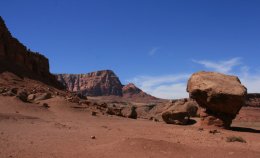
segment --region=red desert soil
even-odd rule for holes
[[[122,158],[145,157],[154,158],[161,157],[198,158],[219,157],[223,158],[227,157],[236,158],[260,158],[260,139],[259,135],[260,125],[260,110],[247,108],[241,110],[241,115],[238,115],[234,125],[237,127],[232,130],[217,130],[220,132],[215,134],[208,132],[211,130],[206,128],[200,129],[199,122],[193,125],[187,126],[168,125],[162,122],[156,122],[139,119],[135,120],[114,116],[103,115],[97,112],[97,116],[92,116],[90,110],[76,109],[70,107],[74,105],[58,97],[42,101],[49,104],[50,108],[47,109],[39,106],[41,104],[24,103],[14,97],[4,97],[0,96],[0,158],[6,158],[10,157],[21,158],[80,158],[91,157],[89,158],[115,157]],[[246,143],[234,142],[226,142],[227,136],[239,136],[246,140]],[[251,119],[241,119],[248,116]]]

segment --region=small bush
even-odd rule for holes
[[[243,138],[238,136],[239,137],[235,136],[229,136],[231,137],[227,137],[226,140],[228,142],[237,142],[246,143],[246,142]]]

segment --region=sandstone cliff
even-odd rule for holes
[[[122,85],[119,79],[112,70],[103,70],[101,71],[93,72],[85,74],[58,74],[57,77],[58,81],[60,81],[69,91],[80,92],[84,95],[93,96],[106,96],[111,95],[122,96]]]
[[[0,73],[4,72],[5,71],[9,71],[14,73],[22,77],[27,77],[39,80],[46,83],[51,84],[55,86],[60,86],[59,82],[56,81],[55,76],[50,73],[49,68],[49,62],[47,58],[40,54],[29,50],[21,43],[15,38],[13,37],[12,36],[5,24],[4,20],[0,17]]]

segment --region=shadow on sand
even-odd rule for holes
[[[260,133],[260,130],[252,129],[252,128],[238,127],[231,127],[230,130],[240,132],[245,132],[256,133]]]

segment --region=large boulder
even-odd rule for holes
[[[186,99],[182,99],[180,100],[174,101],[169,104],[166,108],[167,108],[162,114],[162,119],[168,124],[174,124],[185,125],[189,123],[190,117],[193,117],[197,115],[198,106],[197,103],[193,100]]]
[[[233,119],[234,119],[245,102],[245,98],[247,94],[247,90],[241,83],[239,79],[235,76],[225,75],[220,73],[212,72],[206,72],[202,71],[204,72],[199,72],[192,75],[188,82],[187,88],[187,92],[189,92],[190,98],[195,99],[200,106],[205,109],[204,114],[201,115],[203,124],[219,126],[225,128],[229,128],[231,124]]]

